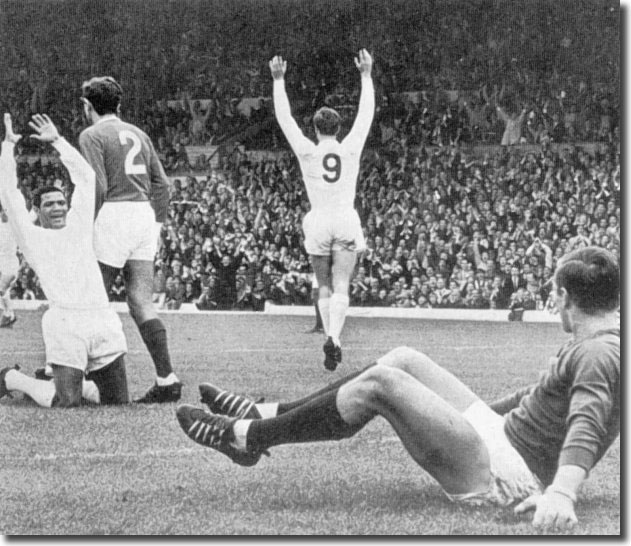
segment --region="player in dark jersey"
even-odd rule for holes
[[[536,385],[488,406],[463,383],[424,354],[403,346],[390,352],[373,365],[300,400],[288,403],[260,404],[208,384],[199,385],[203,400],[214,414],[187,404],[179,407],[176,415],[187,436],[200,444],[219,450],[240,465],[253,466],[270,447],[282,444],[344,439],[355,434],[378,414],[390,422],[413,459],[438,481],[451,501],[475,504],[492,503],[505,507],[519,501],[515,513],[534,511],[533,525],[539,529],[568,529],[577,523],[574,507],[580,486],[620,432],[620,336],[618,310],[620,302],[619,264],[613,255],[600,247],[589,247],[572,252],[561,259],[554,276],[554,291],[564,331],[573,335],[570,341],[560,350]]]
[[[152,303],[153,265],[161,226],[166,218],[169,199],[169,182],[150,139],[143,131],[119,118],[122,93],[122,87],[111,77],[94,77],[82,85],[82,99],[85,116],[91,125],[81,133],[79,140],[81,151],[96,173],[96,215],[94,235],[94,246],[107,291],[111,287],[117,275],[122,271],[126,287],[129,310],[152,357],[157,375],[156,382],[143,397],[136,399],[136,403],[175,402],[181,397],[181,383],[173,371],[169,354],[166,330]]]

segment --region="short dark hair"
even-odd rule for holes
[[[314,125],[321,135],[334,136],[339,132],[341,124],[341,116],[334,109],[327,107],[321,107],[315,114],[313,120]]]
[[[33,193],[32,199],[32,203],[34,207],[40,208],[42,195],[49,193],[55,192],[59,192],[66,197],[63,189],[53,185],[46,185],[39,188]]]
[[[592,315],[605,311],[614,311],[620,306],[620,269],[618,261],[611,253],[603,248],[591,246],[573,251],[561,258],[555,276],[557,288],[565,288],[571,301],[582,311],[587,314]]]
[[[82,97],[88,100],[99,115],[117,113],[120,104],[122,99],[123,89],[113,77],[106,76],[104,77],[94,77],[82,84]]]

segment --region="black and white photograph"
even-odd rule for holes
[[[623,37],[628,5],[614,0],[0,0],[0,535],[7,537],[105,536],[224,537],[448,537],[621,536],[621,382],[620,359],[622,228],[621,170]]]

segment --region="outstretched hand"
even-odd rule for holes
[[[14,133],[12,123],[12,119],[10,113],[4,113],[5,137],[5,141],[15,144],[21,139],[21,135]]]
[[[52,143],[60,138],[59,132],[53,123],[47,115],[36,114],[32,116],[32,120],[28,125],[38,134],[31,135],[31,138],[44,142]]]
[[[366,49],[361,49],[358,56],[354,60],[356,66],[362,75],[370,75],[372,68],[373,60],[371,56]]]
[[[577,518],[575,514],[573,501],[564,496],[550,492],[542,494],[536,494],[529,497],[515,507],[514,512],[517,514],[523,514],[530,511],[534,511],[532,523],[535,528],[539,531],[567,531],[572,529],[577,523]]]
[[[279,80],[283,79],[286,72],[287,66],[287,62],[283,60],[282,56],[275,56],[269,63],[270,68],[272,76],[274,80]]]

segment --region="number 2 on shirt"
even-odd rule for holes
[[[323,158],[323,168],[327,171],[323,176],[324,180],[329,183],[334,183],[338,181],[341,175],[341,159],[339,155],[332,153],[328,153]]]
[[[135,165],[134,160],[141,150],[141,142],[137,135],[130,131],[126,130],[119,131],[119,140],[122,146],[131,141],[132,145],[131,149],[127,153],[124,166],[126,175],[136,175],[147,174],[147,168],[143,163]]]

